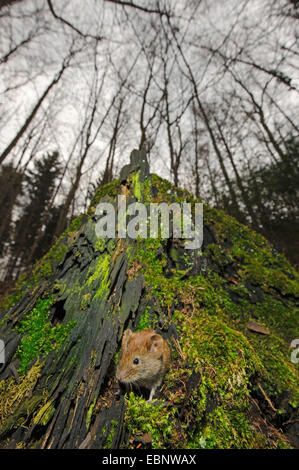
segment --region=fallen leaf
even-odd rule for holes
[[[251,321],[247,323],[247,328],[252,331],[258,333],[266,335],[268,335],[271,333],[261,325],[259,323],[252,321]]]

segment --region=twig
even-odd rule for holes
[[[267,402],[272,410],[276,412],[277,412],[277,410],[272,403],[269,397],[268,397],[260,384],[258,384],[258,387]]]
[[[177,339],[173,337],[174,338],[172,338],[175,345],[179,353],[180,357],[184,360],[185,360],[185,357],[183,353],[179,343]]]

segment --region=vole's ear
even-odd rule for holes
[[[129,329],[125,330],[125,331],[123,335],[122,342],[122,349],[126,349],[127,347],[128,342],[133,333],[132,332],[130,329]]]
[[[163,341],[162,337],[160,335],[156,334],[155,334],[150,337],[150,340],[148,344],[148,349],[153,352],[156,352]]]

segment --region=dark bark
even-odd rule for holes
[[[105,168],[101,183],[104,184],[111,182],[113,178],[114,160],[116,148],[117,140],[120,128],[120,121],[123,103],[123,98],[121,98],[118,107],[117,114],[114,125],[112,135],[110,142],[108,156],[106,161]]]

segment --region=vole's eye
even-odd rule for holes
[[[136,358],[133,360],[133,364],[137,364],[135,365],[139,364],[139,360],[140,359]]]

